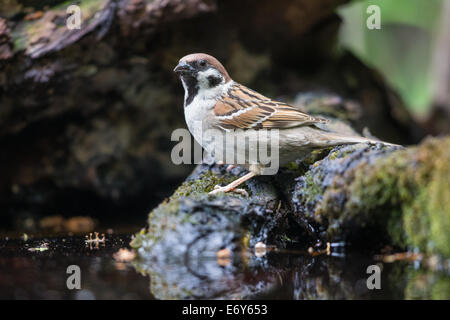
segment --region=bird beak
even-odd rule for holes
[[[184,61],[181,61],[174,69],[173,71],[176,73],[182,74],[185,73],[194,73],[194,68]]]

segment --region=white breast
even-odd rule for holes
[[[211,99],[202,99],[197,96],[193,100],[189,105],[184,108],[185,120],[189,130],[194,136],[197,140],[199,140],[195,137],[195,133],[199,131],[198,129],[199,124],[205,125],[204,121],[208,116],[211,112],[216,102],[215,100]]]
[[[198,140],[196,136],[200,130],[198,130],[198,124],[203,123],[202,129],[205,130],[212,128],[211,118],[213,115],[213,109],[218,99],[222,94],[227,93],[233,81],[229,81],[228,83],[212,88],[205,89],[200,87],[199,91],[195,97],[189,105],[185,106],[184,110],[186,123],[190,132],[198,142]]]

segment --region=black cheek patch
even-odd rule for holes
[[[207,77],[209,85],[210,88],[214,87],[218,85],[222,82],[222,79],[220,77],[212,76],[212,75]]]

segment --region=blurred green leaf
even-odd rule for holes
[[[340,42],[341,46],[350,50],[366,63],[380,71],[385,77],[389,84],[397,90],[411,110],[417,113],[424,113],[429,109],[432,97],[432,88],[430,82],[430,71],[431,55],[434,45],[434,36],[437,31],[442,0],[365,0],[361,1],[354,1],[338,10],[344,22],[340,34]],[[374,4],[379,5],[381,14],[381,30],[369,30],[366,26],[366,20],[370,15],[366,13],[367,7]]]

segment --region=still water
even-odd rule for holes
[[[431,270],[420,261],[409,261],[381,262],[372,255],[341,252],[314,256],[301,250],[272,251],[262,254],[247,253],[219,259],[215,254],[195,259],[183,257],[176,261],[167,261],[163,258],[151,261],[139,257],[127,262],[116,261],[114,254],[120,249],[128,248],[132,233],[120,235],[106,235],[104,243],[86,243],[84,236],[65,236],[23,239],[3,237],[0,241],[0,299],[193,299],[391,299],[450,299],[450,279],[448,268],[436,267]],[[78,265],[81,271],[81,289],[68,290],[66,282],[69,275],[66,268],[71,265]],[[367,285],[368,265],[378,265],[381,271],[380,278],[381,289],[368,290]]]

